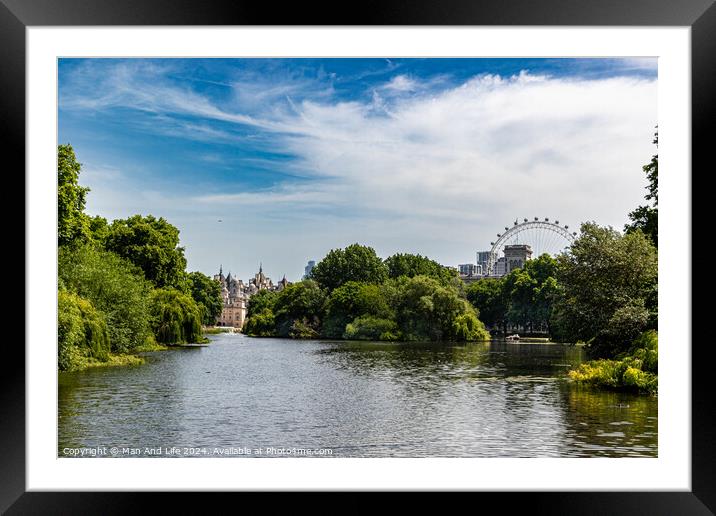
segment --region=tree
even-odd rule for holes
[[[127,353],[145,344],[151,337],[149,302],[152,285],[145,279],[141,270],[130,262],[113,253],[97,249],[91,246],[85,246],[78,248],[60,248],[58,259],[58,273],[61,284],[68,290],[89,301],[106,319],[112,352]]]
[[[581,228],[581,234],[566,253],[558,257],[557,278],[561,292],[559,300],[555,307],[555,320],[562,340],[589,342],[593,355],[611,357],[621,352],[640,334],[654,324],[656,319],[651,313],[655,308],[652,304],[656,298],[658,274],[656,249],[649,239],[639,230],[623,235],[609,227],[600,227],[593,223],[584,223]]]
[[[349,246],[344,249],[332,249],[312,270],[309,278],[316,281],[322,288],[326,288],[330,291],[350,281],[354,281],[380,284],[388,278],[388,268],[377,255],[373,248],[360,245],[356,243]]]
[[[201,317],[203,325],[214,325],[217,317],[221,314],[223,307],[223,303],[221,295],[221,287],[219,283],[208,276],[198,271],[188,273],[187,277],[190,291],[192,297],[199,307],[202,317]]]
[[[78,180],[81,168],[81,164],[77,162],[75,154],[71,145],[58,145],[58,245],[63,246],[73,244],[81,244],[87,242],[90,238],[89,220],[84,212],[87,192],[89,192],[89,188],[80,186]]]
[[[391,278],[397,278],[401,276],[413,277],[420,275],[431,277],[439,280],[447,284],[457,278],[457,272],[443,266],[437,262],[421,255],[398,253],[387,258],[385,262],[388,269],[388,276]]]
[[[321,322],[320,315],[323,313],[326,295],[315,280],[305,280],[287,286],[278,293],[273,309],[276,327],[276,334],[283,337],[302,338],[315,337],[319,335]]]
[[[557,261],[546,253],[533,260],[528,260],[523,267],[513,270],[503,278],[503,288],[508,301],[507,312],[507,319],[509,323],[521,325],[531,330],[544,326],[549,329],[553,303],[557,294],[557,286],[556,275]]]
[[[648,192],[645,198],[648,201],[653,201],[653,205],[640,206],[629,214],[632,223],[625,226],[625,232],[629,233],[640,230],[649,237],[655,246],[658,246],[658,154],[654,154],[650,162],[642,167],[647,176],[648,184],[647,188]],[[658,132],[656,131],[653,142],[658,148]]]
[[[412,278],[401,277],[396,281],[398,293],[395,302],[396,319],[403,339],[418,341],[422,340],[439,341],[464,340],[489,340],[489,334],[478,319],[474,308],[464,299],[459,296],[458,290],[454,287],[441,285],[437,280],[424,276],[417,276]]]
[[[142,269],[146,278],[159,288],[166,287],[182,287],[183,274],[186,266],[183,247],[179,247],[179,230],[163,218],[158,219],[151,215],[144,217],[136,215],[126,219],[117,219],[110,226],[105,245],[106,249],[115,253],[127,259]]]
[[[91,302],[65,290],[58,290],[58,370],[67,371],[81,368],[84,362],[90,357],[104,362],[109,358],[110,346],[110,338],[104,315],[95,308]]]
[[[164,288],[152,290],[151,301],[152,327],[156,341],[161,343],[170,344],[192,343],[197,342],[201,339],[201,314],[198,305],[190,296],[172,288]]]
[[[367,315],[390,319],[392,314],[382,290],[379,285],[349,281],[331,292],[326,305],[326,312],[323,323],[322,332],[323,336],[330,338],[340,338],[346,330],[346,325],[360,316]]]
[[[505,325],[507,320],[508,300],[503,284],[503,280],[495,278],[484,278],[469,285],[466,290],[466,296],[469,302],[477,309],[480,320],[490,327],[495,327],[502,326],[505,332]]]

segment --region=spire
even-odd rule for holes
[[[260,261],[260,266],[259,273],[262,273],[262,264]]]
[[[223,265],[220,265],[220,275],[224,274],[223,273]]]

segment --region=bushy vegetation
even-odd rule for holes
[[[628,352],[620,354],[614,359],[600,359],[583,363],[576,369],[568,372],[571,379],[581,384],[619,390],[629,390],[656,394],[658,389],[658,362],[657,333],[653,330],[649,330],[636,339]]]
[[[314,269],[320,271],[309,279],[289,286],[278,293],[260,292],[251,297],[248,308],[248,317],[243,330],[248,335],[299,338],[337,338],[365,340],[456,341],[489,340],[489,334],[480,321],[475,310],[466,299],[454,272],[424,257],[413,255],[394,255],[383,262],[371,248],[354,244],[345,249],[333,250]],[[364,275],[360,270],[368,262],[372,271],[382,271],[376,278]],[[323,275],[328,269],[334,274],[329,281]]]
[[[218,284],[203,274],[196,272],[187,274],[183,248],[179,246],[179,230],[162,218],[137,215],[110,223],[101,216],[90,217],[84,211],[88,188],[79,185],[80,166],[71,145],[59,145],[58,150],[58,255],[58,368],[64,371],[104,364],[138,364],[141,360],[128,354],[159,348],[157,341],[169,344],[200,341],[201,337],[201,323],[211,324],[221,310],[221,293]]]
[[[150,308],[152,319],[152,327],[155,338],[159,343],[172,344],[191,343],[201,341],[201,312],[196,302],[188,295],[174,289],[153,289],[151,296]]]
[[[76,248],[60,247],[59,252],[58,274],[66,289],[90,301],[104,316],[107,323],[112,352],[125,353],[132,352],[152,337],[150,322],[149,299],[152,286],[144,277],[140,269],[113,253],[96,249],[90,245]]]
[[[109,359],[110,347],[110,339],[106,322],[104,316],[93,306],[91,302],[65,290],[59,290],[58,295],[58,368],[63,371],[69,371],[83,368],[93,359],[104,363]]]

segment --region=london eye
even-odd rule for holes
[[[552,221],[548,218],[541,219],[536,216],[532,221],[525,218],[521,221],[515,220],[511,226],[506,226],[503,232],[497,234],[497,240],[492,242],[487,265],[487,275],[495,275],[496,263],[507,245],[527,244],[531,247],[533,256],[537,257],[545,253],[555,256],[569,247],[575,240],[577,233],[570,231],[569,225],[560,225],[558,220]]]

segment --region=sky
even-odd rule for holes
[[[357,242],[372,247],[384,258],[397,252],[421,253],[447,266],[475,262],[475,251],[488,250],[497,233],[517,218],[548,217],[575,228],[587,220],[622,230],[630,211],[644,202],[646,179],[641,167],[658,151],[652,142],[657,122],[657,62],[656,58],[542,59],[392,59],[69,59],[58,60],[58,143],[71,143],[82,166],[80,184],[90,187],[86,212],[112,220],[137,214],[161,216],[179,228],[189,271],[198,270],[212,276],[220,268],[246,280],[262,267],[275,282],[285,274],[290,281],[300,280],[307,260],[319,260],[330,250]]]

